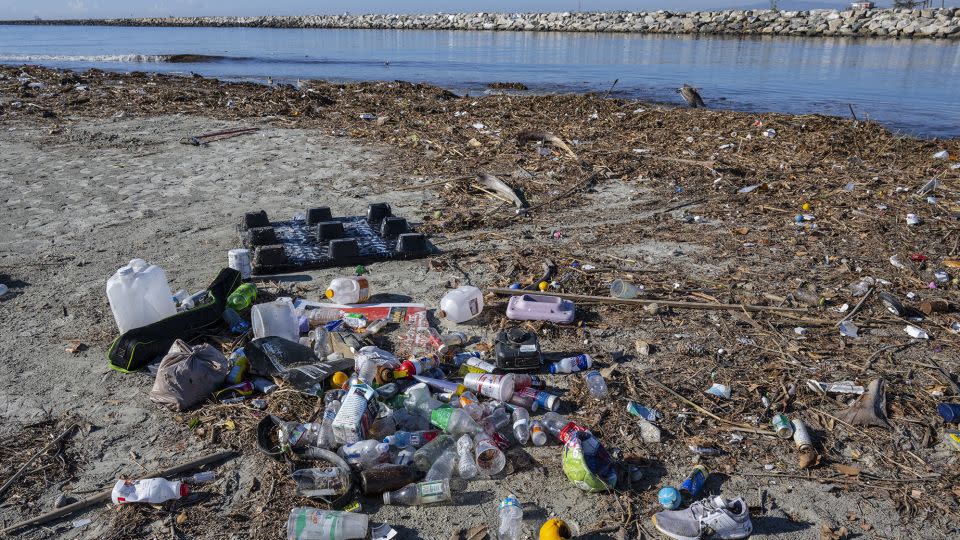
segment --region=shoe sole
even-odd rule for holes
[[[691,537],[681,536],[667,531],[660,527],[660,526],[657,522],[655,515],[650,517],[655,527],[660,533],[676,540],[699,540],[700,536]]]

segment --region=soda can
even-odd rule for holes
[[[771,423],[778,437],[786,439],[793,437],[794,430],[793,425],[789,419],[785,414],[780,413],[774,416]]]
[[[706,468],[701,465],[697,465],[683,482],[678,490],[684,499],[692,500],[697,498],[701,492],[709,474]]]

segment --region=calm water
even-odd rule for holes
[[[0,63],[33,63],[72,69],[98,68],[123,71],[190,72],[227,79],[278,80],[315,79],[342,80],[401,80],[433,83],[461,92],[482,93],[489,82],[517,80],[536,92],[605,91],[619,78],[612,95],[662,102],[681,102],[674,89],[684,82],[699,87],[709,107],[743,110],[848,115],[851,103],[861,118],[870,117],[897,131],[924,136],[960,137],[960,42],[805,38],[752,38],[592,34],[430,31],[75,27],[30,27],[0,26]],[[170,63],[168,55],[190,53],[214,57],[192,63]]]

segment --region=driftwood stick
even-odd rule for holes
[[[751,426],[730,421],[720,417],[707,410],[681,395],[675,391],[659,381],[650,377],[645,377],[644,380],[649,381],[672,395],[676,398],[704,414],[722,423],[728,424],[737,427],[737,431],[744,431],[762,435],[777,436],[774,432],[755,428]]]
[[[621,299],[610,297],[547,292],[539,292],[540,295],[557,297],[574,301],[589,302],[604,304],[645,306],[651,304],[680,309],[731,310],[753,312],[769,312],[806,313],[807,309],[770,306],[698,302],[675,301],[655,298],[641,299]],[[529,294],[530,291],[515,289],[492,287],[486,289],[487,292],[502,295],[516,295]]]
[[[27,460],[0,488],[0,497],[4,494],[10,486],[20,478],[31,464],[42,455],[69,435],[77,428],[77,424],[71,424],[67,429]]]
[[[61,508],[14,524],[0,531],[6,535],[23,528],[41,525],[65,516],[111,500],[112,486],[96,495]],[[225,451],[192,461],[182,465],[159,471],[152,475],[143,477],[168,477],[190,471],[206,465],[233,458],[239,455],[233,451]]]

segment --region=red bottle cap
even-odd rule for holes
[[[185,483],[181,483],[180,488],[180,496],[181,498],[187,496],[189,493],[189,486]]]

